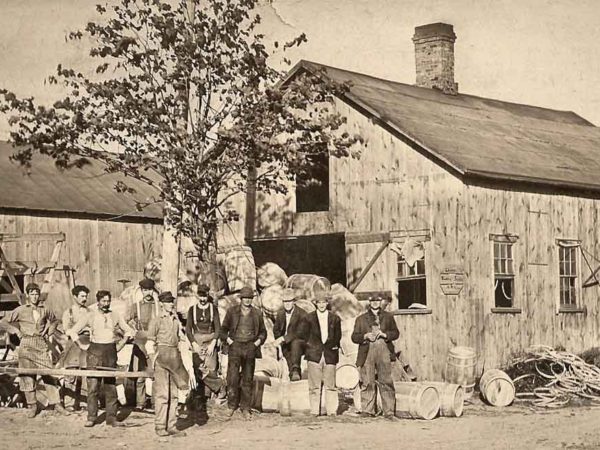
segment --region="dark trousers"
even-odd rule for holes
[[[87,380],[88,397],[87,402],[88,420],[95,421],[98,416],[98,395],[101,385],[104,391],[106,410],[106,422],[109,423],[116,421],[117,406],[116,379],[113,377],[100,378],[96,377],[88,377]],[[87,367],[93,370],[97,367],[108,368],[116,368],[117,362],[117,354],[115,344],[105,344],[91,343],[87,355]]]
[[[148,366],[147,360],[147,356],[142,346],[134,344],[132,355],[132,363],[131,365],[132,371],[145,371]],[[131,380],[135,383],[136,389],[136,406],[139,408],[143,408],[145,406],[146,398],[146,387],[145,378],[139,378]]]
[[[256,347],[253,342],[241,343],[235,342],[229,346],[228,356],[227,385],[228,405],[230,409],[234,409],[249,410],[252,404],[253,388],[253,380],[255,364]]]
[[[290,374],[295,371],[300,374],[301,368],[301,358],[304,352],[305,342],[300,339],[293,339],[290,343],[281,345],[283,356],[287,363]]]

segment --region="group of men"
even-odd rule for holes
[[[291,381],[301,380],[300,364],[302,355],[307,360],[307,366],[311,414],[318,416],[324,408],[327,415],[337,415],[338,399],[335,380],[336,366],[339,361],[340,346],[342,335],[340,317],[329,310],[329,304],[332,298],[329,293],[322,293],[314,298],[315,312],[309,313],[294,305],[297,299],[293,290],[285,289],[283,296],[283,308],[276,316],[273,328],[275,340],[288,364]],[[356,364],[360,372],[361,400],[361,415],[374,416],[380,412],[388,419],[394,419],[395,403],[395,394],[392,376],[392,362],[396,357],[393,343],[399,336],[399,331],[392,315],[382,309],[382,297],[372,296],[369,300],[369,309],[356,319],[351,340],[359,346]],[[377,411],[377,394],[378,390],[382,400],[382,411]],[[321,404],[321,392],[325,389],[325,405],[323,409]]]
[[[228,355],[226,383],[228,412],[230,417],[239,409],[245,418],[251,414],[255,362],[267,337],[263,313],[253,305],[255,290],[244,286],[239,292],[240,304],[229,308],[221,322],[217,306],[210,299],[208,285],[198,285],[198,301],[190,307],[183,317],[177,315],[175,305],[176,299],[170,291],[158,293],[153,281],[145,278],[139,284],[141,299],[130,303],[124,316],[111,309],[111,292],[104,290],[96,292],[96,304],[88,307],[89,288],[76,285],[72,291],[74,303],[62,316],[63,331],[70,340],[65,346],[62,359],[73,361],[75,366],[95,370],[116,370],[119,351],[129,342],[134,342],[133,353],[134,370],[154,369],[153,395],[156,433],[161,436],[175,436],[184,434],[175,427],[178,396],[191,390],[194,404],[205,402],[206,389],[223,396],[223,383],[217,374],[219,341],[223,353]],[[309,314],[295,304],[297,297],[292,289],[284,289],[283,308],[276,316],[273,325],[275,343],[288,364],[290,381],[301,380],[301,357],[306,358],[311,412],[315,417],[321,414],[321,391],[325,390],[324,410],[328,416],[337,414],[337,396],[335,377],[342,335],[340,317],[327,308],[332,296],[324,292],[314,299],[315,311]],[[382,310],[380,297],[371,297],[369,310],[357,318],[351,340],[359,345],[357,364],[360,370],[362,414],[375,416],[377,405],[377,389],[381,392],[383,416],[393,418],[395,397],[391,373],[391,362],[395,357],[393,342],[398,338],[399,332],[392,315]],[[19,337],[18,367],[31,369],[55,367],[50,354],[48,339],[55,331],[59,322],[40,300],[40,287],[33,282],[26,286],[27,302],[9,313],[0,323],[0,328]],[[116,417],[118,403],[115,377],[87,377],[87,427],[95,426],[98,418],[98,395],[101,388],[104,392],[107,426],[123,426]],[[20,375],[19,381],[28,405],[28,417],[36,417],[36,375]],[[49,404],[59,413],[69,415],[60,402],[58,379],[43,375]],[[136,381],[136,403],[140,409],[146,404],[145,378]],[[77,394],[74,409],[79,407]],[[80,390],[81,377],[75,389]]]

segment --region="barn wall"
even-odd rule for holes
[[[66,237],[66,242],[62,249],[58,266],[68,265],[75,270],[74,277],[75,283],[87,285],[94,292],[99,289],[108,289],[116,296],[120,293],[124,286],[116,280],[127,279],[134,283],[142,277],[144,264],[150,259],[160,255],[162,250],[162,226],[157,224],[143,224],[37,215],[0,214],[0,233],[20,233],[63,232]],[[9,260],[40,261],[49,261],[55,244],[50,242],[3,243],[3,248]],[[54,284],[48,298],[56,297],[69,297],[64,271],[56,271]],[[36,281],[43,281],[43,276],[37,276]]]

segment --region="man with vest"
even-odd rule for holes
[[[339,360],[339,350],[341,338],[341,318],[327,309],[332,296],[328,293],[320,293],[314,301],[317,310],[307,315],[304,322],[302,334],[306,341],[305,359],[307,360],[310,409],[312,415],[319,416],[321,408],[321,390],[325,388],[325,407],[327,415],[337,415],[338,399],[335,383],[336,364]]]
[[[285,289],[282,296],[283,306],[276,315],[273,327],[273,331],[276,345],[280,346],[282,354],[288,364],[290,381],[297,381],[301,379],[301,371],[300,366],[301,358],[304,352],[305,343],[300,334],[302,324],[308,314],[301,308],[295,306],[296,296],[293,289]]]
[[[18,367],[24,369],[49,369],[53,368],[48,339],[55,332],[58,322],[53,313],[44,307],[40,300],[41,289],[36,283],[29,283],[26,287],[27,303],[18,307],[7,314],[0,322],[0,329],[4,329],[10,334],[15,334],[20,340],[18,351]],[[19,379],[20,390],[24,393],[29,408],[27,418],[35,418],[37,411],[36,388],[37,390],[36,375],[20,374]],[[65,415],[70,415],[60,404],[58,383],[55,377],[47,375],[41,377],[45,385],[49,405],[54,407],[55,412]]]
[[[128,305],[127,317],[127,321],[130,326],[136,330],[135,340],[133,345],[131,371],[143,371],[147,369],[148,365],[148,360],[145,348],[148,327],[152,318],[158,316],[161,308],[157,298],[157,293],[154,280],[146,278],[139,281],[139,286],[141,293],[141,298],[134,299],[133,303]],[[146,387],[146,379],[141,378],[134,380],[136,387],[136,409],[143,410],[146,406],[147,402]]]
[[[150,361],[154,361],[154,376],[153,395],[155,403],[155,431],[158,436],[185,436],[185,432],[176,429],[176,414],[178,402],[178,389],[187,390],[189,381],[189,375],[184,365],[179,347],[180,343],[184,342],[188,345],[180,323],[175,310],[175,299],[170,291],[166,291],[159,294],[158,298],[162,306],[158,316],[152,317],[148,329],[146,348]]]
[[[243,286],[239,293],[241,304],[229,308],[221,325],[220,334],[221,341],[227,344],[228,359],[227,378],[227,391],[229,411],[228,415],[232,416],[235,411],[239,407],[244,418],[249,418],[253,392],[253,384],[255,364],[255,359],[262,357],[260,348],[265,342],[267,335],[262,312],[253,306],[254,291],[251,287]]]
[[[135,331],[129,326],[121,315],[110,309],[112,296],[108,290],[100,290],[96,293],[97,307],[78,320],[75,325],[66,331],[67,335],[79,344],[83,345],[79,340],[80,332],[86,328],[90,329],[90,343],[87,353],[87,365],[89,369],[117,369],[117,343],[120,339],[119,332],[124,336],[119,345],[135,335]],[[98,394],[101,384],[104,391],[106,410],[106,424],[113,427],[122,426],[117,420],[117,395],[114,377],[87,377],[87,418],[86,427],[93,427],[98,417]]]
[[[90,291],[85,285],[77,285],[71,291],[73,299],[73,305],[63,313],[62,320],[62,326],[64,331],[73,327],[80,319],[88,314],[90,310],[87,305],[88,296]],[[86,351],[81,348],[74,341],[70,340],[65,346],[58,365],[63,368],[68,368],[72,367],[81,368],[86,368]],[[75,377],[75,395],[73,409],[77,411],[80,409],[80,402],[82,381],[82,377]],[[88,326],[79,332],[78,340],[86,350],[90,343],[89,339],[90,333]]]
[[[353,342],[359,345],[356,364],[359,369],[360,377],[362,414],[369,416],[375,416],[377,403],[377,389],[381,397],[384,418],[395,419],[395,391],[392,376],[392,362],[396,359],[393,341],[399,338],[399,331],[392,314],[381,309],[382,299],[379,295],[369,297],[369,309],[357,318],[351,338]]]
[[[198,303],[190,307],[187,313],[186,334],[192,346],[194,367],[198,384],[194,392],[195,402],[195,407],[199,407],[203,412],[206,406],[206,387],[215,393],[219,392],[223,384],[217,373],[218,356],[217,347],[217,341],[221,328],[218,308],[213,304],[212,299],[209,295],[209,286],[202,284],[197,287]]]

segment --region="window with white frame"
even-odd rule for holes
[[[572,308],[577,306],[578,301],[577,297],[578,275],[577,254],[578,244],[573,244],[566,241],[558,241],[559,259],[559,281],[560,303],[560,308]]]
[[[397,254],[397,278],[396,276],[398,299],[398,309],[408,309],[411,305],[416,304],[427,306],[425,259],[424,251],[421,256],[415,260],[407,260],[404,255]]]
[[[506,240],[500,241],[496,239],[493,243],[494,275],[494,295],[496,308],[509,308],[514,307],[514,292],[515,276],[513,254],[513,242]]]

